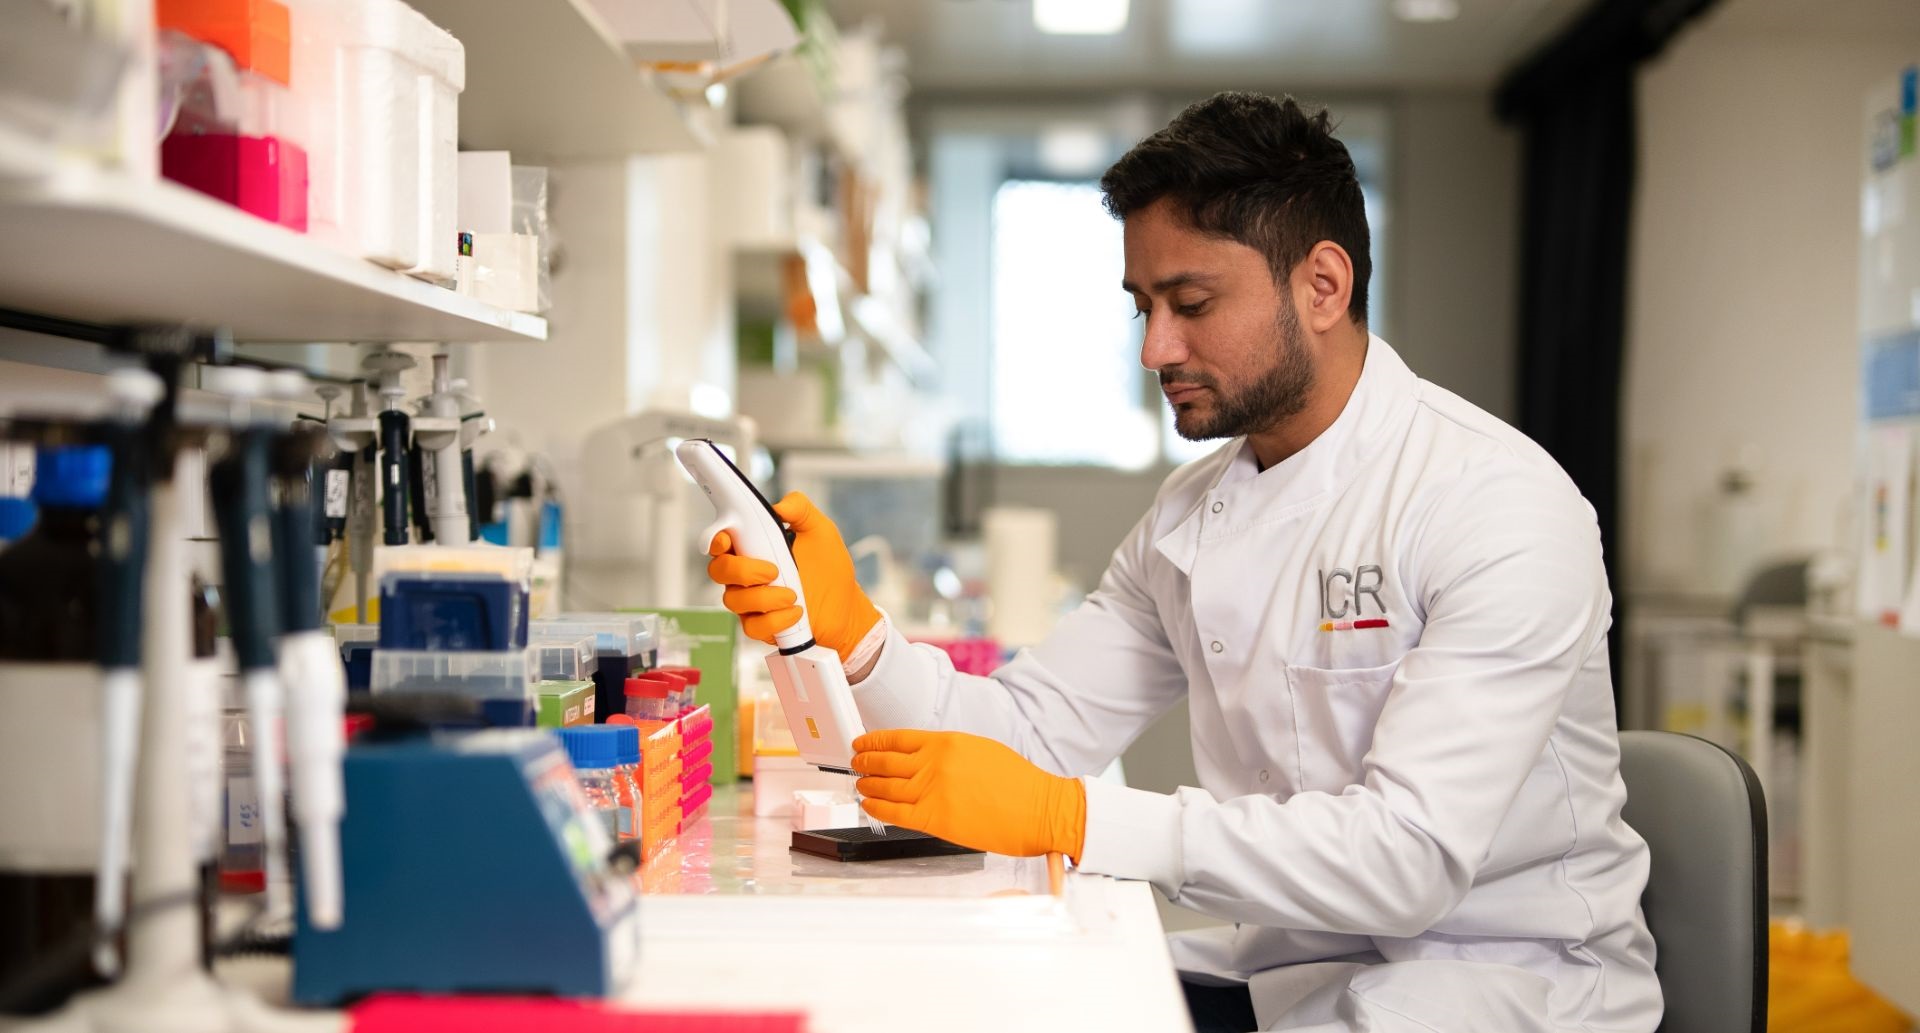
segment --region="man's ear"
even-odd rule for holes
[[[1294,279],[1296,311],[1304,328],[1315,334],[1329,333],[1347,318],[1354,282],[1354,272],[1351,258],[1343,248],[1331,241],[1321,241],[1312,248],[1296,269]]]

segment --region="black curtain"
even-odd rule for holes
[[[1615,632],[1610,641],[1617,698],[1621,669],[1622,541],[1619,524],[1621,402],[1630,219],[1636,168],[1635,70],[1715,0],[1598,0],[1567,30],[1505,77],[1495,98],[1499,117],[1519,128],[1523,138],[1523,184],[1519,330],[1520,428],[1543,446],[1566,470],[1597,511],[1613,595]]]

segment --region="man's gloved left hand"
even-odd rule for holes
[[[1058,852],[1078,860],[1084,842],[1086,801],[1082,782],[1048,773],[997,741],[965,733],[896,729],[871,732],[855,739],[852,768],[863,776],[857,784],[865,811],[881,821],[930,834],[964,846],[1010,856],[1032,856]]]

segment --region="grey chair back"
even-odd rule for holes
[[[1649,843],[1652,870],[1641,904],[1657,948],[1657,969],[1666,1007],[1660,1033],[1765,1033],[1768,963],[1767,838],[1764,796],[1752,769],[1738,756],[1704,739],[1667,732],[1631,731],[1620,733],[1622,775],[1628,796],[1623,818]]]

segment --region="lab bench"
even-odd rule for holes
[[[1051,895],[1045,859],[971,855],[848,864],[790,851],[791,820],[753,817],[750,786],[718,788],[706,813],[639,871],[641,945],[637,972],[618,999],[640,1008],[795,1009],[807,1013],[809,1033],[978,1031],[1004,1029],[1183,1032],[1191,1027],[1149,884],[1069,872],[1060,897]],[[276,1003],[285,1002],[286,963],[255,958],[223,963],[220,974]]]
[[[706,816],[642,869],[640,972],[622,999],[645,1005],[796,1007],[807,1011],[814,1033],[1019,1029],[1179,1031],[1191,1027],[1149,884],[1071,872],[1059,898],[1050,894],[1045,859],[976,854],[908,860],[844,863],[789,851],[792,829],[789,819],[752,817],[747,786],[719,789]]]

